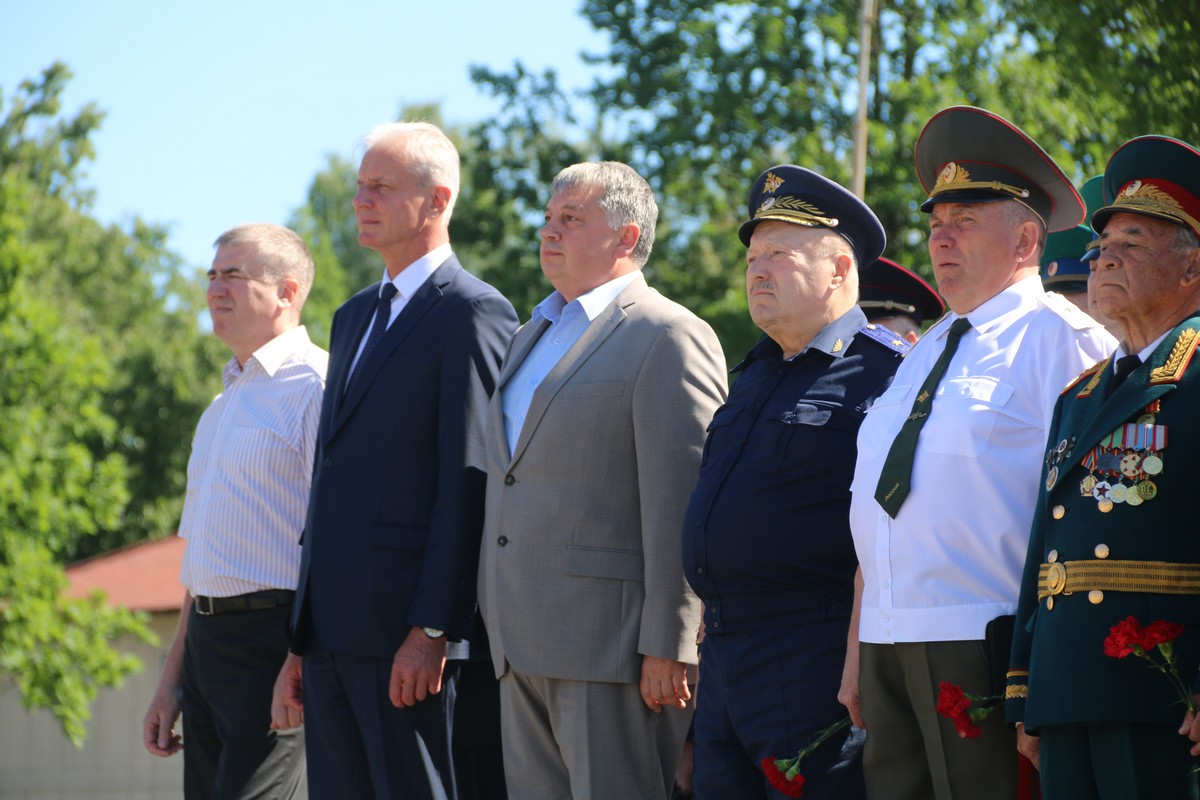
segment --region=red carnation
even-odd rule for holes
[[[1131,654],[1143,655],[1137,650],[1145,650],[1140,643],[1143,633],[1141,625],[1135,617],[1130,616],[1110,628],[1110,634],[1104,639],[1104,651],[1107,656],[1117,658],[1124,658]]]
[[[959,686],[942,680],[939,685],[939,691],[936,710],[938,714],[951,720],[961,738],[978,738],[982,732],[977,723],[981,721],[998,706],[1001,698],[997,697],[979,697],[963,692]]]
[[[1160,620],[1151,623],[1143,629],[1139,642],[1143,650],[1149,651],[1158,645],[1172,642],[1183,633],[1184,625]]]
[[[774,758],[768,757],[762,760],[761,766],[771,785],[786,796],[791,797],[802,797],[805,780],[798,772],[789,779],[779,768]]]

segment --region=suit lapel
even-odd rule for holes
[[[504,418],[503,391],[510,380],[528,356],[533,347],[550,324],[548,320],[540,318],[535,322],[531,322],[521,327],[514,336],[503,362],[501,371],[489,410],[488,428],[490,432],[492,452],[497,455],[496,461],[502,467],[508,464],[510,460],[506,426]]]
[[[330,435],[332,437],[353,412],[380,370],[392,354],[409,336],[417,325],[437,304],[443,296],[443,289],[460,269],[451,258],[435,271],[428,280],[423,282],[388,329],[380,343],[364,362],[357,365],[353,379],[334,419]],[[353,345],[356,351],[362,336],[366,330],[364,325]]]
[[[350,364],[364,335],[374,316],[375,310],[374,298],[378,296],[378,283],[374,293],[365,293],[361,295],[360,308],[347,308],[346,315],[351,322],[351,334],[339,340],[337,350],[330,362],[335,368],[327,377],[328,395],[332,400],[330,412],[331,421],[338,418],[345,401],[344,392]]]
[[[546,412],[551,401],[578,370],[615,331],[628,316],[626,309],[635,304],[644,293],[649,290],[644,278],[639,274],[635,279],[586,329],[580,338],[546,376],[533,395],[521,432],[513,452],[511,463],[515,464],[519,460]]]

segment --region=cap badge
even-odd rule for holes
[[[952,161],[946,164],[941,171],[936,182],[937,186],[954,183],[963,182],[968,182],[971,180],[969,172]]]
[[[1055,276],[1058,270],[1058,261],[1052,261],[1047,268],[1047,275],[1051,277]]]
[[[1110,207],[1115,211],[1127,208],[1135,212],[1141,211],[1152,215],[1169,218],[1190,227],[1194,231],[1200,234],[1200,221],[1193,216],[1178,199],[1162,188],[1144,180],[1134,180],[1125,186],[1116,196]]]
[[[771,172],[768,172],[764,184],[764,192],[771,193],[777,190],[783,183],[783,179]]]

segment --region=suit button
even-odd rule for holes
[[[330,458],[324,458],[322,462],[322,466],[327,469],[333,467],[333,460]]]
[[[511,474],[507,474],[505,477],[504,482],[506,486],[510,486],[515,484],[515,477]]]
[[[502,547],[507,545],[508,541],[507,537],[503,535],[500,535],[497,540],[498,545]]]

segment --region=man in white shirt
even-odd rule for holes
[[[890,799],[1013,798],[1017,782],[1014,736],[997,713],[983,723],[980,739],[965,741],[935,712],[939,682],[948,681],[977,696],[1000,693],[1009,650],[1001,621],[991,644],[985,635],[992,621],[1014,613],[1051,413],[1060,391],[1082,370],[1112,351],[1116,342],[1097,323],[1057,295],[1044,292],[1037,274],[1046,233],[1079,224],[1085,211],[1081,199],[1059,168],[1035,142],[1006,120],[979,108],[953,107],[934,115],[918,140],[915,153],[919,175],[930,196],[921,208],[930,215],[929,251],[938,288],[952,310],[916,344],[860,428],[850,522],[860,563],[858,626],[852,626],[841,699],[868,735],[864,761],[869,797]]]
[[[150,753],[165,757],[183,749],[186,798],[242,797],[294,797],[304,773],[303,731],[271,731],[272,686],[288,651],[287,628],[300,562],[299,532],[303,529],[328,354],[310,341],[299,317],[313,280],[313,261],[302,239],[289,229],[267,224],[246,224],[218,237],[207,296],[214,332],[234,353],[222,372],[225,389],[205,411],[196,430],[188,470],[187,493],[178,535],[187,540],[181,579],[186,591],[176,634],[144,722],[144,744]],[[172,731],[183,706],[183,738]]]

